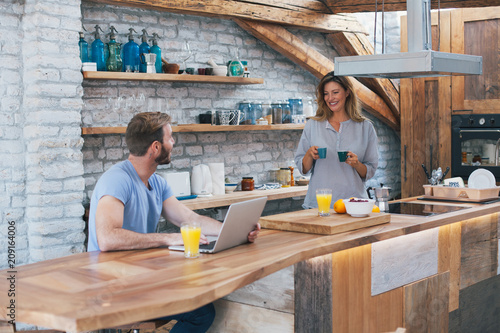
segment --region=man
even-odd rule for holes
[[[158,166],[170,163],[174,142],[169,115],[158,112],[147,112],[135,115],[128,125],[126,132],[126,142],[130,152],[128,159],[115,165],[103,174],[95,186],[91,200],[89,220],[89,238],[88,251],[105,251],[139,249],[183,244],[181,233],[155,233],[160,216],[178,226],[184,221],[195,220],[200,222],[202,229],[201,243],[208,244],[207,235],[218,235],[222,224],[218,221],[195,213],[177,200],[167,182],[155,173]],[[215,316],[215,311],[212,303],[191,312],[169,317],[179,321],[170,332],[206,332],[212,323]],[[260,224],[256,229],[248,234],[248,241],[254,242],[260,230]]]

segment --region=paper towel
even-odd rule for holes
[[[225,194],[224,175],[224,163],[208,163],[208,167],[209,167],[212,179],[212,194]]]

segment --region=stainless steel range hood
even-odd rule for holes
[[[334,61],[335,75],[344,76],[379,78],[406,78],[460,75],[482,75],[482,57],[478,56],[432,51],[431,36],[430,5],[430,0],[407,0],[408,34],[408,52],[404,52],[388,54],[340,57],[336,57]]]

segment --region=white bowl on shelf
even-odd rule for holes
[[[349,201],[352,199],[343,199],[346,208],[346,212],[350,215],[354,217],[365,217],[369,215],[372,211],[375,204],[375,200],[371,199],[363,198],[352,198],[357,201]]]
[[[216,66],[218,67],[213,67],[213,72],[215,76],[226,76],[227,74],[227,66]]]
[[[236,183],[225,183],[225,192],[226,194],[231,193],[235,190],[238,184]]]

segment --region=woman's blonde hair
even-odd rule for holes
[[[317,87],[316,94],[318,108],[315,116],[310,118],[319,121],[323,121],[329,119],[333,114],[324,99],[325,85],[330,82],[336,82],[348,93],[346,99],[345,106],[346,112],[350,119],[356,122],[361,122],[367,119],[362,115],[358,100],[351,83],[346,77],[340,76],[335,76],[333,71],[323,77]]]

